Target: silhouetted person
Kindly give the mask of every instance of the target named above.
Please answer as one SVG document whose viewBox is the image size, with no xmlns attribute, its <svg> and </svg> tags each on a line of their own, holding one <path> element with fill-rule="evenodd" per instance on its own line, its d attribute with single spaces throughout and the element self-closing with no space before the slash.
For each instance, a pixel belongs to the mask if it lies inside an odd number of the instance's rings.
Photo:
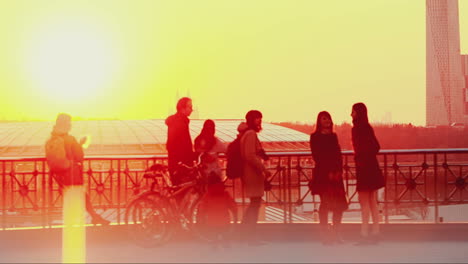
<svg viewBox="0 0 468 264">
<path fill-rule="evenodd" d="M 200 201 L 199 214 L 197 218 L 197 224 L 201 224 L 204 232 L 206 232 L 213 241 L 215 247 L 220 245 L 224 247 L 229 246 L 229 237 L 227 237 L 231 222 L 230 212 L 237 214 L 237 207 L 235 201 L 225 189 L 224 183 L 222 181 L 220 175 L 213 173 L 208 176 L 207 183 L 207 190 Z"/>
<path fill-rule="evenodd" d="M 195 151 L 200 157 L 203 175 L 207 178 L 212 174 L 214 174 L 221 179 L 222 171 L 221 167 L 219 164 L 218 153 L 225 153 L 227 149 L 226 144 L 220 141 L 215 135 L 215 124 L 213 120 L 208 119 L 204 123 L 201 133 L 196 137 L 194 147 L 195 147 Z"/>
<path fill-rule="evenodd" d="M 179 161 L 180 162 L 188 166 L 192 166 L 195 158 L 192 142 L 189 129 L 189 117 L 193 110 L 192 107 L 192 100 L 187 97 L 182 97 L 177 104 L 177 113 L 168 117 L 166 120 L 166 124 L 168 127 L 167 141 L 166 146 L 168 153 L 168 168 L 171 176 L 172 184 L 179 184 L 185 179 L 182 179 L 182 173 L 177 173 Z"/>
<path fill-rule="evenodd" d="M 248 128 L 244 133 L 241 139 L 241 153 L 243 160 L 243 171 L 242 180 L 244 187 L 245 195 L 250 198 L 250 203 L 244 214 L 243 221 L 245 235 L 249 245 L 259 245 L 264 244 L 256 236 L 256 227 L 263 194 L 264 196 L 265 186 L 265 179 L 269 177 L 270 173 L 263 164 L 264 152 L 260 142 L 256 134 L 261 131 L 262 115 L 260 111 L 252 110 L 246 114 L 246 121 Z"/>
<path fill-rule="evenodd" d="M 320 198 L 319 216 L 321 229 L 321 238 L 323 244 L 341 243 L 343 242 L 339 233 L 339 227 L 341 223 L 343 213 L 348 207 L 342 175 L 342 161 L 341 150 L 336 133 L 333 132 L 333 124 L 331 116 L 327 111 L 321 111 L 317 117 L 316 128 L 315 132 L 310 135 L 310 145 L 313 158 L 315 162 L 313 177 L 310 183 L 311 191 L 313 195 L 319 194 Z M 330 231 L 328 224 L 328 215 L 329 211 L 333 212 L 333 225 Z"/>
<path fill-rule="evenodd" d="M 361 207 L 362 220 L 361 233 L 361 239 L 357 244 L 364 244 L 377 243 L 379 234 L 379 215 L 377 201 L 377 190 L 385 186 L 385 181 L 376 156 L 380 149 L 380 145 L 368 120 L 367 109 L 363 103 L 357 103 L 353 105 L 351 115 L 353 119 L 352 140 L 355 158 L 357 185 L 357 190 Z M 371 235 L 369 233 L 369 223 L 370 213 L 372 216 L 373 226 Z"/>
<path fill-rule="evenodd" d="M 63 194 L 63 190 L 68 187 L 73 185 L 78 186 L 83 185 L 83 166 L 84 154 L 82 146 L 86 142 L 86 137 L 82 138 L 79 143 L 77 141 L 75 137 L 68 134 L 71 129 L 71 116 L 67 114 L 62 113 L 57 116 L 55 125 L 51 133 L 51 137 L 46 144 L 46 151 L 47 159 L 52 176 L 55 178 Z M 89 195 L 85 194 L 86 209 L 92 218 L 92 223 L 106 225 L 110 223 L 95 212 L 92 206 Z M 63 164 L 57 164 L 56 159 L 54 161 L 54 156 L 60 155 L 60 150 L 50 150 L 55 147 L 64 147 L 66 157 L 62 162 Z M 62 169 L 62 165 L 67 164 L 66 169 Z M 60 142 L 62 143 L 54 143 L 50 144 L 51 141 Z M 56 154 L 50 155 L 51 152 Z"/>
</svg>

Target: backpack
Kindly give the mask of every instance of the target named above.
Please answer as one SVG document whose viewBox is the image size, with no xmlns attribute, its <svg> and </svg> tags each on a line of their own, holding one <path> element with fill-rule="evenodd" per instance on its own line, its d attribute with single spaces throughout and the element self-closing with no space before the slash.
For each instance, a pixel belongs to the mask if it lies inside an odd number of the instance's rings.
<svg viewBox="0 0 468 264">
<path fill-rule="evenodd" d="M 227 160 L 226 169 L 226 176 L 230 179 L 234 179 L 239 178 L 242 176 L 243 172 L 243 160 L 241 154 L 241 145 L 240 141 L 241 137 L 239 135 L 235 140 L 228 145 L 226 155 Z"/>
<path fill-rule="evenodd" d="M 64 137 L 60 136 L 52 136 L 46 143 L 45 147 L 46 157 L 47 162 L 51 171 L 64 171 L 69 169 L 71 164 L 70 160 L 66 157 L 65 142 Z"/>
</svg>

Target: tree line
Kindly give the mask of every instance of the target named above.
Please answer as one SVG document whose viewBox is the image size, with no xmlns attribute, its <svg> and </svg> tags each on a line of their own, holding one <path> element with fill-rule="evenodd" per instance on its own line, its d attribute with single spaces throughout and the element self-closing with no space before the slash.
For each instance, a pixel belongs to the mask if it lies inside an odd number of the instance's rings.
<svg viewBox="0 0 468 264">
<path fill-rule="evenodd" d="M 468 127 L 462 128 L 456 128 L 447 126 L 427 127 L 415 126 L 411 124 L 372 124 L 376 135 L 380 143 L 382 149 L 421 149 L 444 148 L 468 148 Z M 338 137 L 342 150 L 352 150 L 351 133 L 352 124 L 348 123 L 334 124 L 334 130 Z M 315 129 L 315 124 L 309 124 L 285 122 L 280 122 L 275 124 L 290 128 L 310 135 Z"/>
</svg>

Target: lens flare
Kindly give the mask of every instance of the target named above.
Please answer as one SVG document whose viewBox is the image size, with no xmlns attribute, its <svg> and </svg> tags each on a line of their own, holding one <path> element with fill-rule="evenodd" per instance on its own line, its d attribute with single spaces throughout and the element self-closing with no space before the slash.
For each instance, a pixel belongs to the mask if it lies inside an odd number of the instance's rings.
<svg viewBox="0 0 468 264">
<path fill-rule="evenodd" d="M 64 189 L 63 208 L 63 218 L 64 226 L 62 236 L 62 263 L 86 263 L 86 243 L 85 226 L 85 193 L 84 186 L 70 186 Z"/>
<path fill-rule="evenodd" d="M 58 102 L 64 102 L 70 104 L 82 102 L 102 93 L 105 88 L 110 85 L 118 63 L 114 49 L 115 45 L 105 32 L 97 26 L 85 21 L 77 19 L 60 19 L 38 26 L 30 44 L 25 53 L 25 68 L 32 87 L 45 98 Z"/>
</svg>

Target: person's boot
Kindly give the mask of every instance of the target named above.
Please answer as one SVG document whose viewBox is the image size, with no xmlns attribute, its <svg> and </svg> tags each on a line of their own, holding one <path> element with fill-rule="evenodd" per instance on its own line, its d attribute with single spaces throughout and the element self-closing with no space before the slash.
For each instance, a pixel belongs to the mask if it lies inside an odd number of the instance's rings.
<svg viewBox="0 0 468 264">
<path fill-rule="evenodd" d="M 334 241 L 333 242 L 331 230 L 329 228 L 328 224 L 326 225 L 321 225 L 320 228 L 320 237 L 322 245 L 332 245 Z"/>
<path fill-rule="evenodd" d="M 361 235 L 358 241 L 355 241 L 357 242 L 353 244 L 356 246 L 362 246 L 371 245 L 373 244 L 369 237 L 370 236 L 363 236 Z"/>
<path fill-rule="evenodd" d="M 250 246 L 263 246 L 268 244 L 267 242 L 261 239 L 260 238 L 258 234 L 255 226 L 251 229 L 249 234 L 247 234 L 247 245 Z"/>
<path fill-rule="evenodd" d="M 109 225 L 110 223 L 110 221 L 105 219 L 101 216 L 97 214 L 93 214 L 95 215 L 92 215 L 92 221 L 91 219 L 92 224 L 96 225 L 99 224 L 104 225 L 102 226 L 106 225 Z"/>
<path fill-rule="evenodd" d="M 332 237 L 334 243 L 339 244 L 344 244 L 345 242 L 345 240 L 343 238 L 339 229 L 339 226 L 335 225 L 333 225 L 331 229 Z"/>
<path fill-rule="evenodd" d="M 370 244 L 378 244 L 380 242 L 381 238 L 381 237 L 380 233 L 374 233 L 376 234 L 372 234 L 369 236 L 369 240 Z"/>
</svg>

